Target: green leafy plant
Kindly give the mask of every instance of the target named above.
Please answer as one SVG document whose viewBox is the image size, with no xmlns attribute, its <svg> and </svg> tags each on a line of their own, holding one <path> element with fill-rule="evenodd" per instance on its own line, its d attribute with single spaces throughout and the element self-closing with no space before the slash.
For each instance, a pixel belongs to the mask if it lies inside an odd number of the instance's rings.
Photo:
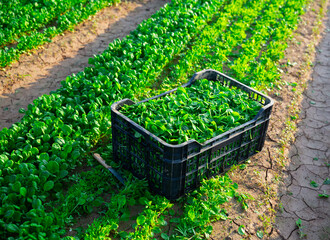
<svg viewBox="0 0 330 240">
<path fill-rule="evenodd" d="M 241 235 L 245 235 L 246 234 L 245 231 L 245 226 L 244 225 L 240 225 L 238 229 L 238 233 Z"/>
<path fill-rule="evenodd" d="M 237 194 L 237 184 L 233 183 L 227 175 L 221 176 L 203 181 L 201 187 L 190 194 L 184 200 L 185 202 L 183 214 L 177 219 L 172 219 L 176 224 L 175 232 L 171 235 L 171 239 L 185 239 L 193 237 L 195 239 L 202 239 L 209 238 L 212 231 L 212 226 L 208 223 L 219 220 L 226 220 L 228 217 L 226 211 L 220 207 L 226 202 L 227 202 Z"/>
<path fill-rule="evenodd" d="M 307 236 L 308 235 L 303 232 L 304 225 L 303 227 L 301 219 L 299 219 L 296 221 L 296 225 L 298 228 L 299 238 L 303 238 Z"/>
<path fill-rule="evenodd" d="M 263 232 L 264 231 L 258 230 L 256 233 L 257 237 L 260 239 L 262 239 L 264 235 Z"/>
<path fill-rule="evenodd" d="M 323 183 L 323 184 L 328 185 L 330 185 L 330 179 L 328 178 L 326 178 Z"/>
<path fill-rule="evenodd" d="M 319 186 L 315 181 L 311 180 L 310 183 L 311 186 L 315 188 L 317 188 Z"/>
<path fill-rule="evenodd" d="M 318 194 L 319 197 L 324 198 L 329 198 L 329 194 L 326 194 L 326 193 L 324 189 L 322 194 Z"/>
</svg>

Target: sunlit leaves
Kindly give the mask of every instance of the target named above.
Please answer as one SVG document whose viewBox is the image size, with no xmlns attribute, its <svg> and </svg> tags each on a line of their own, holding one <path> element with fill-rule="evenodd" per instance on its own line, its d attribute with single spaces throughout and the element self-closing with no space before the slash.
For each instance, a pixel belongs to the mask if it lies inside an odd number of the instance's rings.
<svg viewBox="0 0 330 240">
<path fill-rule="evenodd" d="M 197 140 L 201 143 L 250 120 L 256 115 L 260 108 L 259 104 L 249 99 L 247 94 L 240 90 L 236 89 L 231 89 L 223 86 L 218 82 L 209 81 L 205 79 L 195 82 L 192 86 L 184 88 L 179 87 L 175 93 L 167 96 L 136 105 L 124 106 L 121 110 L 121 112 L 157 136 L 170 143 L 177 144 L 193 139 Z M 139 134 L 135 133 L 135 137 L 139 138 Z"/>
</svg>

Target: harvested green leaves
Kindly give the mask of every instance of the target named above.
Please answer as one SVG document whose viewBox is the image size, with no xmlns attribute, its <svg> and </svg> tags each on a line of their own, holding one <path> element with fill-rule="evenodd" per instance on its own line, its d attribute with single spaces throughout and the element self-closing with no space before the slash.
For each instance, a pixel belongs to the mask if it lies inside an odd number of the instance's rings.
<svg viewBox="0 0 330 240">
<path fill-rule="evenodd" d="M 129 118 L 134 121 L 165 141 L 172 144 L 179 144 L 194 138 L 201 143 L 240 125 L 254 118 L 254 117 L 261 108 L 260 104 L 248 98 L 248 94 L 238 89 L 225 87 L 219 82 L 215 82 L 204 79 L 195 82 L 192 86 L 184 88 L 180 86 L 175 93 L 140 104 L 128 106 L 124 106 L 120 111 Z"/>
</svg>

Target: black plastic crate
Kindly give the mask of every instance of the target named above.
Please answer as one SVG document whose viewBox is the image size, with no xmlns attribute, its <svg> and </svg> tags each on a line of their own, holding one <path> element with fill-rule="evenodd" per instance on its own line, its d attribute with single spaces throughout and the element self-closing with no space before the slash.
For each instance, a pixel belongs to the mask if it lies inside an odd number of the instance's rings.
<svg viewBox="0 0 330 240">
<path fill-rule="evenodd" d="M 228 170 L 231 166 L 242 162 L 260 151 L 263 147 L 268 126 L 273 103 L 272 99 L 233 79 L 215 70 L 209 69 L 194 74 L 190 81 L 181 87 L 188 87 L 197 80 L 204 79 L 221 82 L 224 86 L 239 88 L 248 93 L 250 98 L 258 102 L 263 106 L 253 120 L 246 123 L 202 143 L 192 140 L 176 145 L 169 144 L 167 143 L 119 112 L 120 108 L 124 105 L 129 105 L 136 104 L 128 98 L 115 103 L 111 106 L 112 122 L 112 130 L 113 152 L 115 161 L 120 162 L 124 168 L 129 170 L 136 176 L 141 179 L 146 178 L 149 184 L 151 190 L 170 199 L 176 199 L 187 193 L 196 189 L 203 178 L 208 178 Z M 137 104 L 165 96 L 174 92 L 177 88 L 151 98 L 142 101 Z"/>
</svg>

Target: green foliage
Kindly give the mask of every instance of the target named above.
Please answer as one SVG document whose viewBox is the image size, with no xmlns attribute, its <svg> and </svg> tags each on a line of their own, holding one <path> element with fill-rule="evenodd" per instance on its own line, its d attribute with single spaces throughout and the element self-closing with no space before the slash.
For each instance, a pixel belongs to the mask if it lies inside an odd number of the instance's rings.
<svg viewBox="0 0 330 240">
<path fill-rule="evenodd" d="M 241 235 L 245 235 L 245 228 L 244 230 L 245 226 L 244 225 L 240 225 L 238 229 L 238 233 Z"/>
<path fill-rule="evenodd" d="M 322 198 L 329 198 L 329 194 L 326 194 L 325 190 L 324 189 L 322 194 L 318 194 L 319 197 Z"/>
<path fill-rule="evenodd" d="M 0 67 L 4 67 L 19 59 L 20 55 L 28 51 L 36 48 L 45 43 L 50 42 L 53 37 L 64 32 L 66 30 L 73 30 L 74 26 L 85 20 L 91 15 L 93 15 L 104 7 L 120 2 L 120 0 L 99 0 L 95 1 L 89 0 L 62 0 L 50 1 L 42 0 L 40 1 L 27 3 L 23 0 L 19 0 L 15 1 L 9 1 L 4 3 L 0 2 L 0 13 L 1 17 L 0 22 L 1 29 L 0 34 L 0 46 L 2 47 L 0 50 Z M 6 46 L 16 42 L 16 47 L 8 47 Z"/>
<path fill-rule="evenodd" d="M 298 228 L 299 238 L 301 239 L 306 237 L 308 235 L 303 232 L 304 225 L 303 227 L 301 219 L 299 219 L 296 221 L 296 225 Z"/>
<path fill-rule="evenodd" d="M 262 239 L 264 235 L 263 231 L 259 230 L 256 232 L 257 237 L 260 239 Z"/>
<path fill-rule="evenodd" d="M 209 238 L 212 231 L 212 226 L 208 225 L 212 222 L 219 220 L 226 220 L 228 216 L 225 210 L 220 206 L 227 202 L 237 194 L 237 184 L 233 183 L 227 175 L 221 176 L 203 181 L 201 187 L 182 200 L 185 204 L 182 216 L 173 222 L 177 222 L 175 231 L 171 237 L 171 239 L 187 239 L 191 238 L 196 239 L 202 239 Z"/>
<path fill-rule="evenodd" d="M 323 184 L 328 185 L 330 185 L 330 178 L 326 178 L 323 183 Z"/>
<path fill-rule="evenodd" d="M 120 111 L 134 121 L 165 141 L 172 144 L 179 144 L 189 140 L 194 139 L 202 143 L 250 120 L 257 114 L 261 107 L 259 103 L 249 99 L 248 94 L 238 89 L 226 87 L 219 82 L 215 82 L 204 79 L 195 82 L 192 86 L 185 88 L 179 87 L 175 93 L 153 100 L 136 105 L 126 105 L 122 107 Z"/>
<path fill-rule="evenodd" d="M 44 185 L 43 189 L 45 190 L 43 191 L 48 191 L 52 189 L 54 186 L 54 182 L 52 181 L 47 181 Z"/>
<path fill-rule="evenodd" d="M 319 187 L 318 186 L 318 184 L 314 181 L 310 181 L 310 185 L 315 188 Z"/>
<path fill-rule="evenodd" d="M 238 11 L 242 11 L 244 17 L 240 17 L 238 12 L 236 20 L 230 25 L 225 24 L 228 20 L 227 12 L 220 16 L 219 21 L 213 26 L 207 27 L 195 44 L 172 68 L 175 69 L 169 75 L 169 80 L 166 84 L 175 84 L 177 79 L 181 81 L 197 70 L 205 68 L 211 68 L 219 70 L 224 69 L 224 72 L 248 85 L 261 89 L 269 88 L 274 86 L 274 82 L 279 79 L 280 74 L 280 70 L 276 62 L 284 56 L 284 51 L 287 46 L 287 41 L 296 25 L 299 18 L 299 14 L 303 13 L 304 0 L 294 1 L 275 0 L 277 1 L 249 1 L 244 4 L 244 8 L 237 7 Z M 237 4 L 241 1 L 235 1 L 231 4 Z"/>
</svg>

